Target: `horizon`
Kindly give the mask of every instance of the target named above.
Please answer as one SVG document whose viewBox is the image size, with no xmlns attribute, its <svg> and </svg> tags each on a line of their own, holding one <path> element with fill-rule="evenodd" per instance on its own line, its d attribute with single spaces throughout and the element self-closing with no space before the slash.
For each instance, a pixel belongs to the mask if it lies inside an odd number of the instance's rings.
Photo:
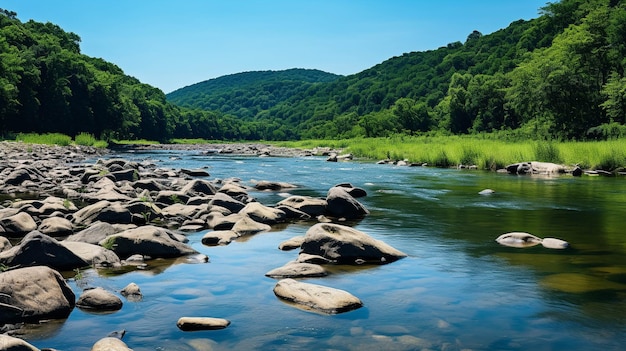
<svg viewBox="0 0 626 351">
<path fill-rule="evenodd" d="M 266 1 L 258 0 L 221 2 L 190 0 L 175 4 L 159 0 L 149 2 L 112 0 L 106 3 L 69 0 L 58 3 L 41 0 L 4 0 L 3 8 L 17 13 L 17 18 L 24 22 L 30 20 L 53 23 L 81 38 L 81 53 L 93 57 L 99 57 L 120 67 L 125 73 L 160 89 L 166 93 L 204 81 L 234 74 L 259 71 L 281 71 L 297 68 L 318 70 L 344 76 L 359 73 L 393 57 L 407 53 L 433 50 L 456 41 L 463 42 L 475 29 L 485 35 L 507 27 L 511 22 L 538 18 L 540 9 L 548 2 L 535 0 L 521 2 L 444 0 L 435 3 L 405 0 L 382 3 L 372 0 L 321 0 L 314 3 L 279 0 Z"/>
</svg>

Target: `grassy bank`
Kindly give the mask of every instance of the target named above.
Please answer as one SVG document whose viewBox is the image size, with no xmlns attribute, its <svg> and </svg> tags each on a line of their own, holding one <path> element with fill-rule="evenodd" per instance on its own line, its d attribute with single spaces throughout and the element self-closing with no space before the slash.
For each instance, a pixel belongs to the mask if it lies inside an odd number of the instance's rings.
<svg viewBox="0 0 626 351">
<path fill-rule="evenodd" d="M 92 135 L 88 133 L 80 133 L 74 137 L 74 139 L 67 135 L 59 133 L 47 133 L 43 134 L 31 133 L 18 133 L 13 140 L 29 144 L 33 144 L 56 145 L 63 146 L 76 145 L 106 148 L 108 145 L 107 141 L 98 140 Z"/>
<path fill-rule="evenodd" d="M 433 166 L 446 167 L 460 165 L 475 165 L 482 169 L 498 169 L 510 164 L 525 161 L 533 161 L 552 162 L 568 166 L 577 164 L 586 169 L 601 169 L 611 171 L 626 166 L 626 139 L 603 141 L 575 142 L 531 141 L 532 140 L 512 142 L 477 136 L 446 136 L 424 137 L 395 136 L 387 138 L 365 138 L 341 140 L 312 140 L 276 143 L 277 146 L 308 148 L 318 146 L 340 148 L 359 157 L 374 159 L 407 160 L 412 163 L 426 163 Z"/>
</svg>

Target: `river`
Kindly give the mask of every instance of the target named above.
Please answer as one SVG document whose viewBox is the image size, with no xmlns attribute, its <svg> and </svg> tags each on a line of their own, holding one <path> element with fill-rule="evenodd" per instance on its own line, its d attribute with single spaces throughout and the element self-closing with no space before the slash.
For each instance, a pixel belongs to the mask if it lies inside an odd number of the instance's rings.
<svg viewBox="0 0 626 351">
<path fill-rule="evenodd" d="M 66 350 L 89 349 L 94 342 L 115 330 L 126 329 L 124 340 L 133 350 L 578 350 L 624 350 L 626 339 L 626 186 L 625 178 L 512 176 L 490 172 L 422 167 L 401 167 L 356 161 L 332 163 L 318 157 L 252 157 L 215 154 L 206 156 L 194 151 L 145 151 L 113 155 L 135 160 L 149 160 L 164 168 L 207 168 L 211 179 L 237 177 L 246 185 L 255 180 L 283 181 L 299 185 L 290 194 L 322 196 L 336 183 L 349 182 L 366 190 L 369 196 L 358 200 L 371 212 L 364 220 L 348 224 L 408 254 L 407 258 L 382 266 L 329 266 L 330 276 L 304 281 L 345 290 L 362 299 L 363 308 L 333 316 L 300 310 L 276 298 L 272 290 L 277 281 L 263 274 L 296 258 L 297 251 L 278 251 L 278 244 L 296 235 L 303 235 L 313 222 L 301 222 L 275 227 L 272 231 L 243 238 L 226 246 L 210 247 L 200 244 L 205 231 L 188 234 L 192 247 L 211 258 L 209 263 L 192 263 L 166 260 L 150 261 L 148 269 L 119 273 L 86 269 L 75 279 L 68 273 L 68 281 L 78 296 L 83 288 L 99 286 L 117 292 L 132 281 L 139 285 L 144 295 L 142 301 L 125 301 L 122 309 L 114 313 L 94 314 L 75 308 L 67 320 L 49 322 L 27 328 L 23 337 L 36 346 Z M 572 244 L 567 250 L 553 250 L 538 246 L 522 249 L 502 246 L 494 241 L 501 234 L 514 231 L 528 232 L 538 236 L 560 238 Z M 181 316 L 206 316 L 231 320 L 229 328 L 215 331 L 182 332 L 175 325 Z M 267 205 L 274 205 L 288 194 L 250 191 L 250 195 Z M 486 187 L 496 191 L 490 195 L 477 194 Z"/>
</svg>

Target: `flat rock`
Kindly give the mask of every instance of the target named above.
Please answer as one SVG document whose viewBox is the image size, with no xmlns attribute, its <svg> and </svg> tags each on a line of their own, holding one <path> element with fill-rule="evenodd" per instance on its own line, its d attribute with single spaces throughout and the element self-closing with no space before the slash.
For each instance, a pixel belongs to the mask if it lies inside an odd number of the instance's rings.
<svg viewBox="0 0 626 351">
<path fill-rule="evenodd" d="M 292 261 L 281 267 L 272 270 L 266 273 L 265 276 L 273 278 L 292 278 L 315 277 L 320 277 L 328 275 L 327 271 L 321 266 L 317 264 L 303 263 Z"/>
<path fill-rule="evenodd" d="M 258 202 L 252 202 L 247 204 L 244 208 L 239 211 L 239 214 L 244 214 L 248 216 L 255 221 L 266 224 L 275 224 L 285 222 L 287 217 L 286 213 L 282 210 L 266 206 Z"/>
<path fill-rule="evenodd" d="M 271 230 L 271 226 L 267 224 L 257 222 L 251 218 L 246 216 L 244 216 L 234 224 L 231 230 L 236 233 L 240 236 L 248 235 L 252 235 L 257 233 L 264 232 Z"/>
<path fill-rule="evenodd" d="M 343 290 L 332 288 L 314 284 L 299 282 L 291 278 L 287 278 L 279 281 L 273 289 L 275 295 L 280 298 L 294 303 L 304 308 L 331 314 L 341 313 L 357 309 L 363 306 L 362 301 L 350 293 Z"/>
<path fill-rule="evenodd" d="M 231 322 L 228 320 L 220 318 L 204 317 L 181 317 L 177 322 L 177 327 L 184 331 L 211 330 L 216 330 L 223 329 L 229 326 Z"/>
<path fill-rule="evenodd" d="M 22 236 L 29 232 L 33 231 L 37 229 L 37 224 L 31 215 L 24 212 L 20 212 L 12 216 L 6 218 L 0 219 L 0 225 L 5 231 L 6 235 L 16 237 Z"/>
</svg>

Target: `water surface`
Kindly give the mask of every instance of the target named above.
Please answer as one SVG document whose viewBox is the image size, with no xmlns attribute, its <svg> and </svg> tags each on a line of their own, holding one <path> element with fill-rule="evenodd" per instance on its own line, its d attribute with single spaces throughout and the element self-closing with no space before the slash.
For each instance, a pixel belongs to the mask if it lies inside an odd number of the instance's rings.
<svg viewBox="0 0 626 351">
<path fill-rule="evenodd" d="M 194 264 L 181 260 L 151 260 L 149 270 L 119 274 L 103 271 L 85 270 L 80 280 L 68 280 L 78 296 L 82 288 L 100 286 L 116 292 L 131 282 L 138 283 L 145 297 L 139 302 L 125 301 L 121 311 L 108 314 L 90 314 L 76 308 L 67 320 L 46 323 L 29 329 L 24 337 L 36 346 L 64 350 L 89 349 L 94 342 L 115 330 L 126 329 L 124 340 L 134 350 L 517 350 L 623 350 L 626 339 L 626 238 L 626 178 L 570 177 L 544 178 L 505 175 L 488 172 L 448 169 L 399 167 L 362 162 L 330 163 L 321 158 L 266 158 L 201 154 L 191 151 L 154 151 L 113 155 L 138 160 L 149 160 L 164 168 L 207 168 L 211 179 L 237 177 L 246 185 L 255 180 L 283 181 L 300 185 L 289 193 L 324 197 L 329 187 L 344 181 L 365 189 L 369 196 L 359 199 L 372 214 L 352 226 L 407 253 L 409 257 L 384 266 L 332 266 L 330 276 L 304 280 L 349 291 L 364 302 L 364 308 L 334 316 L 302 311 L 277 299 L 272 291 L 276 281 L 263 274 L 296 258 L 297 251 L 279 251 L 278 243 L 297 235 L 303 235 L 313 223 L 293 223 L 219 247 L 206 247 L 199 242 L 206 231 L 188 234 L 192 247 L 210 257 L 210 263 Z M 501 233 L 524 230 L 540 237 L 557 237 L 572 243 L 569 250 L 551 250 L 539 246 L 523 249 L 504 247 L 493 241 Z M 225 318 L 233 322 L 227 329 L 217 331 L 181 332 L 175 325 L 181 316 L 205 316 Z M 288 195 L 274 192 L 250 192 L 260 202 L 271 206 Z M 497 191 L 488 197 L 477 193 L 487 187 Z"/>
</svg>

